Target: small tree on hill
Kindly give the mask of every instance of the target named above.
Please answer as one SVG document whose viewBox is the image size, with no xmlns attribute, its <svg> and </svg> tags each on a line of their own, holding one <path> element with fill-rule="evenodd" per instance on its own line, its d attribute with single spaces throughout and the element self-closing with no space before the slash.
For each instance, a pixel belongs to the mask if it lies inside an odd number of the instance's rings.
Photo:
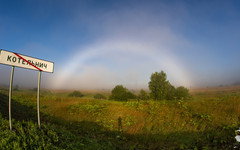
<svg viewBox="0 0 240 150">
<path fill-rule="evenodd" d="M 120 101 L 127 101 L 129 99 L 133 99 L 137 97 L 126 88 L 121 85 L 117 85 L 112 91 L 112 94 L 110 95 L 110 99 L 112 99 Z"/>
</svg>

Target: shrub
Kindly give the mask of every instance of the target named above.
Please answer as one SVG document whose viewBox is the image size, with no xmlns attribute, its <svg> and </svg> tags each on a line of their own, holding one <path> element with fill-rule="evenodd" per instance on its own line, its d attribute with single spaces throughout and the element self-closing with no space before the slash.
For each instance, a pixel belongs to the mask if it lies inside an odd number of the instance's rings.
<svg viewBox="0 0 240 150">
<path fill-rule="evenodd" d="M 112 91 L 112 93 L 110 97 L 110 99 L 112 99 L 120 101 L 126 101 L 130 99 L 135 99 L 136 97 L 132 92 L 128 91 L 129 90 L 121 85 L 117 85 Z"/>
<path fill-rule="evenodd" d="M 137 98 L 136 95 L 135 96 L 132 92 L 128 91 L 127 90 L 126 97 L 127 101 L 129 99 L 136 99 Z"/>
<path fill-rule="evenodd" d="M 169 83 L 167 90 L 167 92 L 166 99 L 169 100 L 174 100 L 176 97 L 176 90 L 174 86 Z"/>
<path fill-rule="evenodd" d="M 68 95 L 71 97 L 83 97 L 84 95 L 79 91 L 74 91 Z"/>
<path fill-rule="evenodd" d="M 176 98 L 179 99 L 184 99 L 185 100 L 190 98 L 189 90 L 186 88 L 182 86 L 181 86 L 177 88 L 176 91 Z"/>
<path fill-rule="evenodd" d="M 149 99 L 149 95 L 148 94 L 145 90 L 141 89 L 139 95 L 138 94 L 139 99 L 144 100 L 148 100 Z"/>
<path fill-rule="evenodd" d="M 103 95 L 98 93 L 99 94 L 94 95 L 94 98 L 97 99 L 105 99 L 107 98 Z"/>
</svg>

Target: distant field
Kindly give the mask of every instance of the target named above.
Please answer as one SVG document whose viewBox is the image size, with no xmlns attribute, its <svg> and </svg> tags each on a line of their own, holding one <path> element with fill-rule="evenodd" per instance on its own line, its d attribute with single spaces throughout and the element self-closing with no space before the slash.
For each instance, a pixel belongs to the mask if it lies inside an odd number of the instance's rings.
<svg viewBox="0 0 240 150">
<path fill-rule="evenodd" d="M 36 130 L 37 126 L 36 101 L 36 92 L 31 90 L 25 90 L 13 91 L 13 96 L 12 117 L 14 118 L 13 127 L 16 130 L 8 136 L 7 133 L 0 141 L 0 148 L 12 147 L 16 144 L 20 149 L 39 148 L 47 148 L 47 146 L 60 149 L 232 149 L 232 145 L 235 141 L 234 139 L 235 131 L 240 125 L 240 87 L 217 87 L 213 88 L 191 89 L 192 100 L 186 101 L 179 100 L 157 101 L 150 100 L 146 101 L 133 100 L 126 102 L 121 102 L 105 99 L 99 100 L 93 98 L 96 93 L 100 93 L 108 97 L 111 91 L 105 90 L 80 90 L 85 96 L 80 98 L 67 96 L 73 91 L 53 91 L 45 90 L 41 91 L 41 118 L 44 132 Z M 0 129 L 1 133 L 8 132 L 8 90 L 1 89 L 0 92 L 0 110 L 2 123 Z M 41 138 L 40 143 L 35 143 L 31 144 L 29 141 L 34 140 L 34 136 Z M 23 142 L 31 146 L 24 148 Z M 32 134 L 27 130 L 35 130 Z M 50 131 L 54 136 L 47 135 Z M 66 134 L 67 140 L 65 138 L 62 134 Z M 19 131 L 21 126 L 22 132 Z M 73 147 L 66 147 L 70 145 Z"/>
<path fill-rule="evenodd" d="M 209 94 L 215 95 L 216 96 L 222 92 L 223 92 L 222 94 L 226 93 L 224 94 L 239 93 L 240 91 L 240 86 L 224 86 L 222 87 L 214 87 L 198 88 L 194 88 L 190 89 L 191 94 L 194 95 L 202 94 L 207 96 Z"/>
</svg>

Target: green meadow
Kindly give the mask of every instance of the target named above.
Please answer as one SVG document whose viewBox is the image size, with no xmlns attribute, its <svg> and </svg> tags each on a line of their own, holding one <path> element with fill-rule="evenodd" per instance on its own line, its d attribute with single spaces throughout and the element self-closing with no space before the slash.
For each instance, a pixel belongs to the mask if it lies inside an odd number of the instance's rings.
<svg viewBox="0 0 240 150">
<path fill-rule="evenodd" d="M 32 90 L 21 90 L 13 91 L 12 96 L 12 121 L 13 131 L 9 131 L 8 112 L 8 89 L 1 88 L 0 93 L 0 149 L 103 149 L 128 149 L 132 150 L 137 149 L 192 149 L 196 150 L 201 149 L 232 149 L 235 142 L 235 130 L 239 128 L 240 124 L 240 87 L 219 87 L 217 88 L 208 88 L 193 90 L 190 92 L 193 97 L 189 100 L 181 100 L 181 99 L 157 101 L 132 99 L 124 102 L 109 100 L 110 91 L 81 91 L 84 97 L 72 97 L 68 95 L 73 91 L 60 91 L 42 90 L 40 96 L 41 130 L 38 129 L 37 121 L 36 98 L 36 91 Z M 93 97 L 99 92 L 107 99 L 97 99 Z M 135 94 L 139 94 L 136 90 Z"/>
</svg>

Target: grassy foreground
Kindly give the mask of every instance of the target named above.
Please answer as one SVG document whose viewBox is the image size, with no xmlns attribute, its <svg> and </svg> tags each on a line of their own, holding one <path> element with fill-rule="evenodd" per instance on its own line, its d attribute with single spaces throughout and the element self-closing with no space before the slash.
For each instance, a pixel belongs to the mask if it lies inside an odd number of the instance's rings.
<svg viewBox="0 0 240 150">
<path fill-rule="evenodd" d="M 7 90 L 0 90 L 0 149 L 196 149 L 232 149 L 232 144 L 235 142 L 234 137 L 234 131 L 239 128 L 240 104 L 240 87 L 226 88 L 205 89 L 192 91 L 193 100 L 187 101 L 177 100 L 156 102 L 151 100 L 147 101 L 141 101 L 133 100 L 126 102 L 119 102 L 108 100 L 97 100 L 93 98 L 94 92 L 84 92 L 85 96 L 81 98 L 68 97 L 69 92 L 49 91 L 42 91 L 41 96 L 41 113 L 42 129 L 38 131 L 37 124 L 36 97 L 36 92 L 24 90 L 13 92 L 12 113 L 13 123 L 13 132 L 9 132 L 8 115 L 8 97 Z M 109 93 L 102 93 L 107 96 Z"/>
</svg>

